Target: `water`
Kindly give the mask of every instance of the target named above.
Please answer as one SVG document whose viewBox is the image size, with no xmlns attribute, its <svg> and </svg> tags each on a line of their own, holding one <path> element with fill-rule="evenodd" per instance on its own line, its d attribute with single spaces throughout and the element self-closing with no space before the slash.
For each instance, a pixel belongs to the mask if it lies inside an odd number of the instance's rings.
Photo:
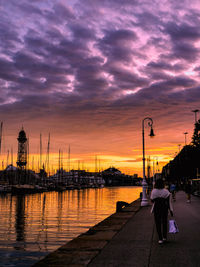
<svg viewBox="0 0 200 267">
<path fill-rule="evenodd" d="M 125 201 L 130 203 L 138 198 L 142 188 L 140 187 L 110 187 L 110 188 L 76 190 L 61 192 L 48 192 L 37 194 L 18 196 L 5 195 L 0 197 L 0 266 L 16 266 L 21 267 L 30 266 L 48 254 L 75 237 L 84 232 L 97 223 L 116 211 L 116 201 Z"/>
</svg>

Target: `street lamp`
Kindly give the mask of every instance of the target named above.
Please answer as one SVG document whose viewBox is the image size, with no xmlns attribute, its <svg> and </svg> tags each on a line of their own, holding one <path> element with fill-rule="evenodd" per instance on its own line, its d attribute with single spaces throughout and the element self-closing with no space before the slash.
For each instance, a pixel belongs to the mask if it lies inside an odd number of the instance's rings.
<svg viewBox="0 0 200 267">
<path fill-rule="evenodd" d="M 155 173 L 159 172 L 158 171 L 158 157 L 153 157 L 153 189 L 155 185 Z M 154 166 L 155 164 L 155 160 L 156 162 L 156 167 Z"/>
<path fill-rule="evenodd" d="M 185 147 L 187 145 L 186 134 L 187 136 L 188 132 L 184 132 L 185 138 Z"/>
<path fill-rule="evenodd" d="M 153 164 L 155 160 L 156 164 L 155 171 L 156 174 L 159 170 L 157 169 L 159 169 L 158 166 L 159 165 L 158 161 L 158 157 L 156 156 L 157 157 L 153 157 Z"/>
<path fill-rule="evenodd" d="M 149 135 L 150 137 L 154 137 L 155 135 L 154 136 L 153 126 L 153 122 L 152 118 L 148 117 L 147 117 L 143 119 L 142 124 L 142 135 L 143 151 L 143 182 L 142 180 L 143 192 L 142 197 L 141 206 L 147 206 L 148 204 L 147 196 L 146 195 L 146 191 L 148 186 L 146 181 L 145 172 L 145 146 L 144 129 L 144 125 L 145 121 L 148 121 L 148 126 L 151 127 L 150 133 Z"/>
<path fill-rule="evenodd" d="M 195 123 L 197 123 L 197 114 L 199 111 L 197 108 L 196 110 L 193 110 L 191 111 L 195 113 Z"/>
<path fill-rule="evenodd" d="M 181 144 L 178 144 L 179 150 L 179 154 L 180 152 Z"/>
</svg>

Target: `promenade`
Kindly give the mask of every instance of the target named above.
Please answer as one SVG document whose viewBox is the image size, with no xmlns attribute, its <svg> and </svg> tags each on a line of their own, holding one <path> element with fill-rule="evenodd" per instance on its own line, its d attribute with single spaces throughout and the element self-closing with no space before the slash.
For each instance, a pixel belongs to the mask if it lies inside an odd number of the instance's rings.
<svg viewBox="0 0 200 267">
<path fill-rule="evenodd" d="M 93 267 L 113 267 L 129 266 L 144 267 L 181 267 L 185 266 L 190 267 L 200 267 L 200 198 L 192 196 L 192 200 L 191 204 L 186 203 L 186 197 L 184 192 L 178 192 L 176 196 L 176 202 L 173 202 L 175 219 L 176 219 L 180 232 L 177 234 L 168 234 L 168 241 L 159 246 L 153 216 L 150 212 L 151 206 L 141 208 L 139 200 L 135 202 L 132 207 L 126 207 L 124 212 L 116 213 L 111 216 L 99 224 L 93 227 L 87 232 L 63 246 L 56 251 L 52 253 L 43 260 L 35 264 L 34 267 L 59 266 L 72 266 L 80 267 L 84 266 Z"/>
<path fill-rule="evenodd" d="M 168 241 L 163 245 L 158 244 L 158 240 L 153 217 L 150 213 L 150 207 L 144 207 L 133 217 L 132 217 L 119 233 L 115 235 L 113 239 L 109 243 L 89 265 L 89 267 L 106 266 L 136 266 L 141 267 L 145 266 L 156 267 L 164 266 L 169 267 L 181 267 L 185 266 L 190 267 L 200 267 L 200 198 L 196 197 L 192 197 L 192 201 L 191 204 L 186 203 L 185 192 L 178 192 L 176 196 L 176 202 L 173 202 L 175 219 L 176 219 L 180 232 L 177 234 L 168 234 Z"/>
</svg>

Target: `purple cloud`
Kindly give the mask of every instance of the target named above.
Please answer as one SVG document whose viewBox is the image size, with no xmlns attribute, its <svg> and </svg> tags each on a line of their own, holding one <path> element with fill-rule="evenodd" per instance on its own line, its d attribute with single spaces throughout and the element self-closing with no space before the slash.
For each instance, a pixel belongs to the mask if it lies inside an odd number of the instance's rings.
<svg viewBox="0 0 200 267">
<path fill-rule="evenodd" d="M 151 114 L 158 117 L 169 113 L 173 121 L 177 109 L 189 104 L 194 105 L 199 101 L 199 50 L 200 32 L 199 28 L 200 12 L 196 1 L 179 3 L 175 1 L 168 1 L 164 4 L 160 1 L 153 1 L 150 6 L 148 1 L 131 1 L 109 0 L 97 1 L 87 0 L 67 1 L 38 1 L 30 2 L 26 0 L 18 2 L 12 0 L 1 3 L 0 16 L 0 83 L 1 87 L 0 112 L 5 115 L 5 119 L 17 125 L 24 119 L 27 123 L 34 119 L 34 124 L 41 118 L 51 125 L 58 129 L 61 121 L 66 129 L 71 127 L 78 132 L 85 125 L 85 119 L 90 125 L 90 131 L 97 125 L 102 128 L 129 127 L 133 122 L 137 122 L 143 114 Z M 76 121 L 76 126 L 72 126 L 72 121 Z M 66 125 L 65 121 L 69 121 L 71 126 Z"/>
</svg>

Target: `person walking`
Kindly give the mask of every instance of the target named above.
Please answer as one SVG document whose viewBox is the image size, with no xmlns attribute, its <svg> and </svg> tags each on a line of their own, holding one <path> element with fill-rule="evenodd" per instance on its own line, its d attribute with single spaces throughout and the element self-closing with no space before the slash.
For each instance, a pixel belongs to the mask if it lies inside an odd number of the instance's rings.
<svg viewBox="0 0 200 267">
<path fill-rule="evenodd" d="M 151 195 L 151 199 L 153 203 L 152 210 L 151 212 L 154 213 L 154 217 L 157 231 L 159 239 L 158 244 L 162 244 L 164 240 L 165 242 L 167 238 L 168 210 L 170 210 L 171 217 L 172 215 L 173 217 L 173 209 L 171 203 L 171 196 L 170 192 L 166 189 L 164 187 L 164 183 L 162 179 L 158 179 L 155 184 L 155 188 L 152 190 Z"/>
<path fill-rule="evenodd" d="M 191 182 L 188 180 L 185 186 L 185 191 L 187 199 L 187 203 L 191 203 L 191 195 L 192 191 Z"/>
<path fill-rule="evenodd" d="M 174 182 L 172 182 L 170 186 L 170 192 L 172 195 L 173 202 L 174 201 L 176 201 L 176 186 Z"/>
</svg>

